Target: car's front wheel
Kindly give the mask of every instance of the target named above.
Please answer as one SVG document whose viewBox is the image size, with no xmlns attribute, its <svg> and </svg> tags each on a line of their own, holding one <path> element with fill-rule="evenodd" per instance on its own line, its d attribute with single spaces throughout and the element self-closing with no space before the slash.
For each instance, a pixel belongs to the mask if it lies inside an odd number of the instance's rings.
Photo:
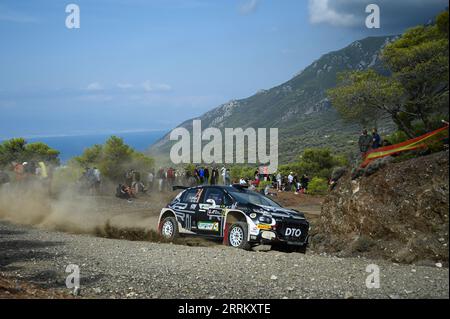
<svg viewBox="0 0 450 319">
<path fill-rule="evenodd" d="M 248 228 L 246 223 L 240 222 L 236 222 L 238 223 L 233 224 L 229 227 L 228 236 L 228 238 L 227 238 L 229 246 L 246 250 L 250 250 L 252 246 L 248 242 Z"/>
<path fill-rule="evenodd" d="M 175 218 L 171 217 L 167 217 L 163 219 L 163 220 L 160 227 L 160 236 L 167 240 L 174 240 L 177 236 L 178 238 L 178 224 Z"/>
</svg>

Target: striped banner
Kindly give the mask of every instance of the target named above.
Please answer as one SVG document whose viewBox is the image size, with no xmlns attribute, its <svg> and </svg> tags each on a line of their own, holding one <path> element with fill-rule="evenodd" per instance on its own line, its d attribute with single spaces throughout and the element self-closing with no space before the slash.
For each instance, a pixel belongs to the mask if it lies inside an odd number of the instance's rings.
<svg viewBox="0 0 450 319">
<path fill-rule="evenodd" d="M 427 147 L 426 142 L 440 134 L 444 132 L 446 133 L 446 136 L 448 136 L 448 132 L 449 126 L 447 125 L 444 127 L 413 139 L 408 140 L 404 142 L 397 144 L 372 150 L 366 153 L 364 157 L 364 161 L 361 165 L 362 169 L 369 165 L 372 161 L 376 159 L 386 157 L 398 153 L 406 151 L 414 150 Z"/>
</svg>

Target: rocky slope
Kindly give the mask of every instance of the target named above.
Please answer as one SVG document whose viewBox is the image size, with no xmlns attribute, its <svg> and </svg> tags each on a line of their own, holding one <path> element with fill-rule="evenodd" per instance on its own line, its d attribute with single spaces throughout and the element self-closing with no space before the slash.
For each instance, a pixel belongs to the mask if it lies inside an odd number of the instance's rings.
<svg viewBox="0 0 450 319">
<path fill-rule="evenodd" d="M 315 235 L 312 238 L 312 246 L 319 251 L 336 252 L 341 256 L 361 255 L 386 258 L 397 262 L 410 263 L 415 262 L 448 264 L 449 204 L 449 153 L 446 151 L 423 157 L 416 158 L 408 161 L 389 164 L 369 177 L 364 176 L 352 181 L 350 173 L 341 178 L 324 202 L 319 223 L 314 231 Z"/>
<path fill-rule="evenodd" d="M 199 118 L 202 122 L 202 127 L 232 128 L 243 127 L 241 128 L 254 127 L 279 128 L 280 154 L 280 160 L 284 163 L 296 158 L 301 150 L 307 147 L 330 146 L 342 152 L 351 148 L 352 141 L 358 133 L 358 127 L 342 121 L 336 112 L 331 106 L 326 96 L 326 91 L 336 85 L 336 77 L 340 72 L 352 70 L 364 70 L 368 68 L 373 68 L 383 72 L 383 68 L 380 58 L 380 51 L 396 37 L 370 37 L 353 43 L 344 49 L 326 54 L 312 64 L 290 80 L 283 84 L 268 90 L 262 90 L 249 98 L 231 101 L 208 112 Z M 151 147 L 150 153 L 155 156 L 168 156 L 172 144 L 167 135 Z M 192 119 L 179 126 L 192 130 Z M 389 124 L 385 122 L 385 128 L 390 129 Z"/>
</svg>

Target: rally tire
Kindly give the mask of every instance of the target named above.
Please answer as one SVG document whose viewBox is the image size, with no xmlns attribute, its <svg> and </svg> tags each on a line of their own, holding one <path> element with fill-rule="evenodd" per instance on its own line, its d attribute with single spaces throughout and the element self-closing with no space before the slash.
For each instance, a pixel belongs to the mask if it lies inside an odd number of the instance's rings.
<svg viewBox="0 0 450 319">
<path fill-rule="evenodd" d="M 237 222 L 235 223 L 230 225 L 229 228 L 227 236 L 228 236 L 227 241 L 229 246 L 236 248 L 247 250 L 251 250 L 252 246 L 248 241 L 248 225 L 244 222 Z"/>
<path fill-rule="evenodd" d="M 160 235 L 163 239 L 172 241 L 178 237 L 179 235 L 178 223 L 174 217 L 167 217 L 162 220 L 160 228 Z"/>
</svg>

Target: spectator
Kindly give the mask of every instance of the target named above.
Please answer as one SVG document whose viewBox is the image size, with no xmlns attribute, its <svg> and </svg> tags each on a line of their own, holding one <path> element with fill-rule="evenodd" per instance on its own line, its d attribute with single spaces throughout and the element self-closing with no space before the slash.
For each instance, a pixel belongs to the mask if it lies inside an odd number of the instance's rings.
<svg viewBox="0 0 450 319">
<path fill-rule="evenodd" d="M 282 177 L 279 171 L 276 176 L 277 188 L 278 192 L 281 192 L 282 190 Z"/>
<path fill-rule="evenodd" d="M 231 170 L 227 169 L 225 171 L 225 185 L 231 185 L 231 182 L 230 171 Z"/>
<path fill-rule="evenodd" d="M 165 173 L 163 168 L 160 168 L 157 175 L 158 188 L 159 192 L 162 192 L 164 184 Z"/>
<path fill-rule="evenodd" d="M 123 184 L 119 184 L 119 185 L 116 190 L 116 197 L 123 199 L 127 199 L 129 201 L 127 202 L 132 202 L 132 198 L 134 198 L 135 197 L 134 192 L 134 190 L 129 186 Z"/>
<path fill-rule="evenodd" d="M 295 175 L 293 181 L 295 189 L 295 194 L 298 195 L 300 191 L 300 182 L 297 175 Z"/>
<path fill-rule="evenodd" d="M 288 189 L 286 190 L 291 191 L 292 189 L 292 187 L 294 179 L 294 174 L 295 173 L 291 172 L 290 173 L 288 176 L 288 186 L 287 184 Z"/>
<path fill-rule="evenodd" d="M 171 187 L 173 187 L 175 183 L 175 178 L 176 178 L 175 174 L 175 170 L 171 167 L 167 170 L 167 185 L 169 192 L 171 189 Z"/>
<path fill-rule="evenodd" d="M 134 177 L 134 172 L 131 168 L 131 170 L 128 170 L 125 174 L 125 185 L 130 186 L 132 185 Z"/>
<path fill-rule="evenodd" d="M 147 179 L 148 189 L 151 190 L 153 189 L 154 178 L 154 174 L 153 171 L 150 171 L 147 176 Z"/>
<path fill-rule="evenodd" d="M 301 192 L 304 193 L 306 192 L 308 188 L 309 180 L 308 176 L 304 174 L 304 176 L 303 174 L 300 180 L 301 188 Z"/>
<path fill-rule="evenodd" d="M 216 185 L 218 183 L 219 177 L 219 172 L 217 168 L 215 167 L 214 167 L 211 174 L 211 185 Z"/>
<path fill-rule="evenodd" d="M 205 184 L 209 184 L 210 182 L 210 173 L 208 167 L 205 167 L 204 172 L 204 180 Z"/>
<path fill-rule="evenodd" d="M 362 158 L 370 149 L 372 144 L 372 137 L 368 135 L 368 133 L 367 129 L 365 129 L 361 132 L 363 133 L 360 135 L 358 143 Z"/>
<path fill-rule="evenodd" d="M 372 148 L 374 149 L 378 149 L 381 145 L 381 138 L 379 134 L 378 133 L 376 128 L 373 128 L 372 133 Z"/>
<path fill-rule="evenodd" d="M 200 184 L 204 184 L 205 182 L 205 170 L 204 168 L 200 168 L 198 171 L 199 176 Z"/>
<path fill-rule="evenodd" d="M 226 177 L 227 169 L 224 167 L 221 168 L 221 172 L 223 183 L 223 185 L 227 185 Z"/>
</svg>

